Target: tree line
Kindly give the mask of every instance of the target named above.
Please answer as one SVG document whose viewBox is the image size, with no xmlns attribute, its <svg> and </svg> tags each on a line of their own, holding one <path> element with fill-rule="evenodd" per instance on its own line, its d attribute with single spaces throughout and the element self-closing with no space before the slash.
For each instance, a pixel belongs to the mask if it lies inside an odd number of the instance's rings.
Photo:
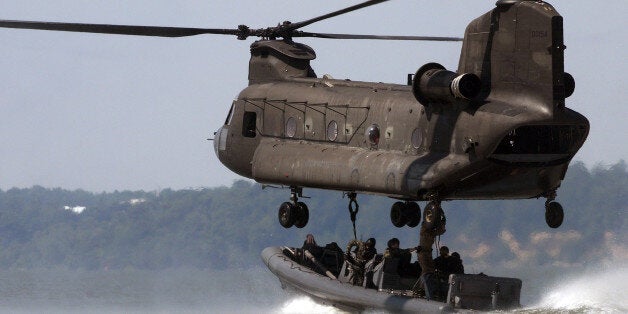
<svg viewBox="0 0 628 314">
<path fill-rule="evenodd" d="M 277 221 L 277 207 L 289 198 L 289 189 L 262 189 L 260 185 L 246 181 L 235 181 L 232 186 L 190 190 L 128 191 L 96 193 L 79 190 L 50 189 L 38 186 L 24 189 L 15 188 L 0 192 L 0 269 L 58 268 L 95 270 L 104 269 L 145 269 L 156 270 L 174 268 L 220 269 L 245 268 L 262 265 L 258 255 L 264 247 L 280 245 L 300 246 L 307 233 L 314 234 L 319 244 L 335 241 L 343 248 L 353 235 L 348 209 L 349 200 L 339 192 L 305 189 L 303 193 L 311 199 L 302 199 L 310 207 L 310 222 L 304 229 L 283 229 Z M 565 221 L 559 229 L 550 229 L 544 222 L 544 199 L 501 201 L 458 201 L 444 202 L 443 207 L 447 216 L 447 232 L 440 240 L 440 244 L 448 245 L 452 251 L 460 252 L 467 264 L 480 265 L 499 263 L 508 266 L 551 263 L 578 264 L 610 254 L 627 243 L 626 214 L 628 207 L 628 176 L 625 162 L 621 161 L 611 166 L 596 166 L 590 169 L 578 161 L 570 166 L 557 198 L 565 209 Z M 389 208 L 395 200 L 380 196 L 358 195 L 359 211 L 356 225 L 358 236 L 363 239 L 374 237 L 378 240 L 376 247 L 382 253 L 389 238 L 398 237 L 405 248 L 418 244 L 418 228 L 394 228 L 389 221 Z M 72 211 L 76 207 L 85 208 L 81 213 Z"/>
</svg>

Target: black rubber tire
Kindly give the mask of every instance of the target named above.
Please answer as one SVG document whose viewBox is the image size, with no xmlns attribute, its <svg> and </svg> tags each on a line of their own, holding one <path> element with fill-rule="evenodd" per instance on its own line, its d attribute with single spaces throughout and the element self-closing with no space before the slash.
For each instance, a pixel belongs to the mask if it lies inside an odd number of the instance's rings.
<svg viewBox="0 0 628 314">
<path fill-rule="evenodd" d="M 295 208 L 295 207 L 292 203 L 288 202 L 285 202 L 280 205 L 278 212 L 278 217 L 280 225 L 285 228 L 289 228 L 293 226 L 295 222 L 295 217 L 297 214 Z"/>
<path fill-rule="evenodd" d="M 424 209 L 423 216 L 423 226 L 428 229 L 434 229 L 440 225 L 441 221 L 443 212 L 440 206 L 433 202 L 429 202 Z"/>
<path fill-rule="evenodd" d="M 406 203 L 402 202 L 395 202 L 391 207 L 390 216 L 391 222 L 395 227 L 400 228 L 407 224 L 408 219 L 406 216 L 407 211 L 407 207 Z"/>
<path fill-rule="evenodd" d="M 309 210 L 306 204 L 302 202 L 298 202 L 296 207 L 296 211 L 297 213 L 296 218 L 294 224 L 297 228 L 302 228 L 306 226 L 309 220 Z"/>
<path fill-rule="evenodd" d="M 546 205 L 545 218 L 547 225 L 551 228 L 557 228 L 561 226 L 564 218 L 564 212 L 561 204 L 557 202 L 550 202 Z"/>
<path fill-rule="evenodd" d="M 419 225 L 419 224 L 421 220 L 421 209 L 418 203 L 414 202 L 407 202 L 407 213 L 409 218 L 407 224 L 408 227 L 413 228 Z"/>
</svg>

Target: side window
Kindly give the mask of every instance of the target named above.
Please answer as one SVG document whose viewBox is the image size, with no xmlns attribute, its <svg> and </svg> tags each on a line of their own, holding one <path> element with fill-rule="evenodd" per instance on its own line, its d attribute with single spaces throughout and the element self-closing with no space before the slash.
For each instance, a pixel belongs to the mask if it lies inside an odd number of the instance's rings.
<svg viewBox="0 0 628 314">
<path fill-rule="evenodd" d="M 256 112 L 245 112 L 243 118 L 243 126 L 242 135 L 245 137 L 250 137 L 252 138 L 256 136 Z"/>
</svg>

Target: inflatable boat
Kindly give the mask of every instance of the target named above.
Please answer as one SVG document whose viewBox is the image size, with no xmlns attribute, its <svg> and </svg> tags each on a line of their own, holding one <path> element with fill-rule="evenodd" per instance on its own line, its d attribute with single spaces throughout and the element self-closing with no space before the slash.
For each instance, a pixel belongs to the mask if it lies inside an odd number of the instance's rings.
<svg viewBox="0 0 628 314">
<path fill-rule="evenodd" d="M 494 277 L 481 274 L 451 274 L 446 282 L 436 289 L 444 292 L 439 295 L 432 292 L 426 294 L 421 288 L 421 280 L 411 275 L 398 273 L 399 260 L 394 258 L 384 258 L 381 254 L 366 262 L 362 270 L 357 272 L 350 254 L 346 255 L 336 244 L 335 248 L 328 246 L 313 254 L 301 248 L 279 247 L 268 247 L 262 251 L 261 258 L 272 273 L 276 275 L 284 288 L 290 288 L 309 296 L 320 303 L 351 311 L 361 311 L 369 309 L 378 309 L 400 313 L 432 313 L 504 310 L 520 307 L 521 280 L 516 278 Z"/>
</svg>

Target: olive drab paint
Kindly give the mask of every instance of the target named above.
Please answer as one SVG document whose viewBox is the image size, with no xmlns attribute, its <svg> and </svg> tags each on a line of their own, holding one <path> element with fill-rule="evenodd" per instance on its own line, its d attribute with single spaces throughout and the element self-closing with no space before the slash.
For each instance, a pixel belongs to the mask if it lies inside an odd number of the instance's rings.
<svg viewBox="0 0 628 314">
<path fill-rule="evenodd" d="M 418 102 L 412 86 L 317 78 L 308 62 L 316 57 L 311 47 L 288 40 L 259 40 L 251 46 L 249 86 L 241 92 L 233 105 L 233 117 L 219 130 L 218 157 L 232 171 L 262 183 L 380 194 L 406 200 L 427 200 L 436 192 L 439 200 L 462 199 L 515 199 L 545 196 L 558 188 L 570 161 L 588 136 L 589 124 L 585 117 L 565 107 L 564 52 L 562 18 L 550 4 L 537 1 L 499 1 L 496 8 L 471 22 L 465 32 L 457 75 L 474 74 L 481 83 L 475 97 L 468 99 L 453 96 L 428 98 L 425 102 Z M 247 114 L 255 114 L 254 136 L 245 136 Z M 368 130 L 375 126 L 380 134 L 377 143 L 369 139 Z M 423 89 L 443 88 L 430 83 L 429 78 Z M 414 76 L 415 83 L 422 79 Z"/>
</svg>

